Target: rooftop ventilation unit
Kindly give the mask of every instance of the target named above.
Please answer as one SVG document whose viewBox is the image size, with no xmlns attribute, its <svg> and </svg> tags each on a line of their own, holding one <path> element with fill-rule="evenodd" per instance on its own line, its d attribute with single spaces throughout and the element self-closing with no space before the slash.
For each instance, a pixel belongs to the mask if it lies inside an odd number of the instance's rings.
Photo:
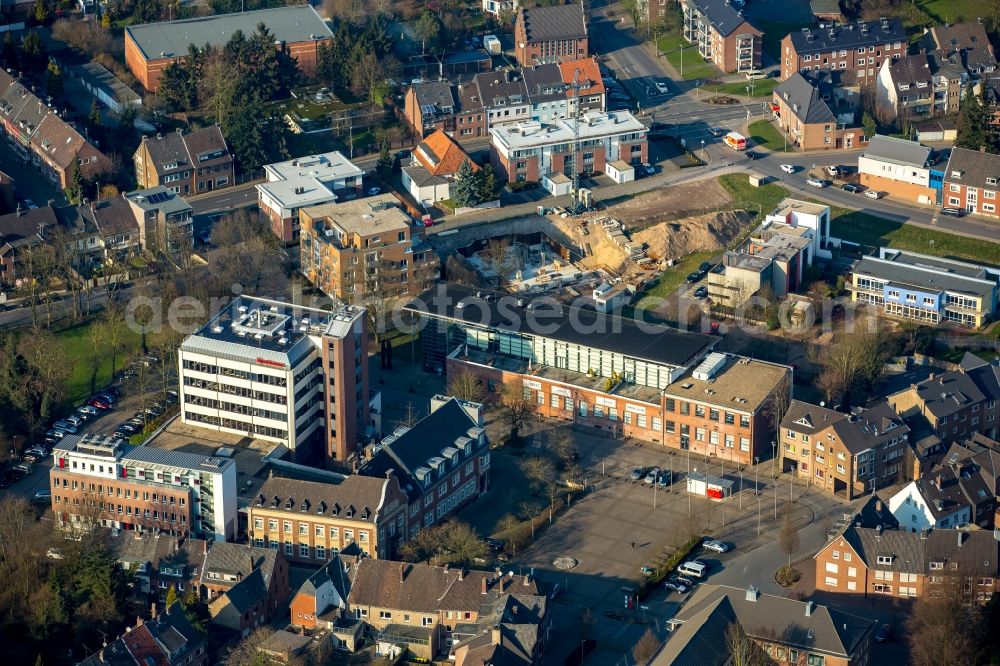
<svg viewBox="0 0 1000 666">
<path fill-rule="evenodd" d="M 692 378 L 704 381 L 708 381 L 718 372 L 723 368 L 726 362 L 726 355 L 718 352 L 714 352 L 709 354 L 701 364 L 696 368 L 692 374 Z"/>
</svg>

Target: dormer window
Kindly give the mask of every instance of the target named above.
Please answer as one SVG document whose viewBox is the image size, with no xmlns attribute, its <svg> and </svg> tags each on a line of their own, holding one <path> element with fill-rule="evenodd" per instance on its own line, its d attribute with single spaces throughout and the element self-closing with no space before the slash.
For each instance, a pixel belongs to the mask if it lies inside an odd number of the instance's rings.
<svg viewBox="0 0 1000 666">
<path fill-rule="evenodd" d="M 962 176 L 962 172 L 956 170 L 951 172 L 951 177 L 954 179 L 960 180 Z"/>
<path fill-rule="evenodd" d="M 290 498 L 286 500 L 284 507 L 286 510 L 290 510 L 293 508 L 294 504 L 294 499 Z"/>
<path fill-rule="evenodd" d="M 337 516 L 340 512 L 340 508 L 339 503 L 334 503 L 331 513 L 333 516 Z"/>
<path fill-rule="evenodd" d="M 300 506 L 300 511 L 304 512 L 308 511 L 310 506 L 310 502 L 307 500 L 303 500 Z"/>
<path fill-rule="evenodd" d="M 353 517 L 354 513 L 355 513 L 355 509 L 353 505 L 349 505 L 346 510 L 345 515 L 345 516 L 349 518 Z"/>
<path fill-rule="evenodd" d="M 325 501 L 320 501 L 317 508 L 317 514 L 324 514 L 326 511 L 326 505 Z"/>
<path fill-rule="evenodd" d="M 995 177 L 986 177 L 986 184 L 994 186 L 998 184 L 998 179 Z"/>
<path fill-rule="evenodd" d="M 259 506 L 263 506 L 265 499 L 263 495 L 259 493 L 256 499 L 256 505 Z"/>
<path fill-rule="evenodd" d="M 882 565 L 891 565 L 895 556 L 889 555 L 878 555 L 877 558 L 877 564 Z"/>
<path fill-rule="evenodd" d="M 271 504 L 270 503 L 271 508 L 276 508 L 280 505 L 280 500 L 278 496 L 274 496 L 272 499 Z"/>
</svg>

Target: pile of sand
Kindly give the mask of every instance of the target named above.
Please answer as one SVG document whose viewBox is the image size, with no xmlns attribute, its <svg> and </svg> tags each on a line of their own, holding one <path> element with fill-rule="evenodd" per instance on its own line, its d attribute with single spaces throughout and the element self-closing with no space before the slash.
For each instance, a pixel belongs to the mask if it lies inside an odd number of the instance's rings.
<svg viewBox="0 0 1000 666">
<path fill-rule="evenodd" d="M 648 256 L 656 260 L 680 259 L 692 252 L 723 249 L 749 225 L 754 216 L 744 211 L 724 211 L 689 217 L 674 221 L 660 223 L 633 234 L 632 239 L 645 245 Z"/>
</svg>

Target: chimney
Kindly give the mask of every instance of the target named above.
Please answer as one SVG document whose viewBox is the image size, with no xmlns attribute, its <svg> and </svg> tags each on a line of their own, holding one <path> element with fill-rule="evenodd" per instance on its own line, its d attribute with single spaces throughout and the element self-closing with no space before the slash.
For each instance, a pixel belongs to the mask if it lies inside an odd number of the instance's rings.
<svg viewBox="0 0 1000 666">
<path fill-rule="evenodd" d="M 488 591 L 488 584 L 487 577 L 483 576 L 481 580 L 481 594 L 486 595 Z"/>
<path fill-rule="evenodd" d="M 400 564 L 400 581 L 405 580 L 406 568 L 406 563 L 402 562 Z"/>
<path fill-rule="evenodd" d="M 986 152 L 986 147 L 984 146 L 980 146 L 980 150 L 979 148 L 980 153 L 985 154 Z"/>
<path fill-rule="evenodd" d="M 926 528 L 921 528 L 920 532 L 920 536 L 922 540 L 927 540 L 928 528 L 924 527 Z"/>
<path fill-rule="evenodd" d="M 934 482 L 936 487 L 939 491 L 942 489 L 942 475 L 939 473 L 935 478 Z"/>
<path fill-rule="evenodd" d="M 464 568 L 460 567 L 458 570 L 458 581 L 462 581 L 464 578 Z"/>
<path fill-rule="evenodd" d="M 747 588 L 745 598 L 746 601 L 757 602 L 760 594 L 758 589 L 751 585 Z"/>
<path fill-rule="evenodd" d="M 502 638 L 501 631 L 498 626 L 491 629 L 492 641 L 492 645 L 500 645 L 502 642 Z"/>
<path fill-rule="evenodd" d="M 883 509 L 883 505 L 881 500 L 877 500 L 876 503 L 875 507 L 876 511 L 880 513 Z"/>
<path fill-rule="evenodd" d="M 155 620 L 157 618 L 158 614 L 157 605 L 154 601 L 151 605 L 151 619 Z"/>
<path fill-rule="evenodd" d="M 812 615 L 814 604 L 812 601 L 806 601 L 805 606 L 805 617 L 809 617 Z"/>
<path fill-rule="evenodd" d="M 443 570 L 446 575 L 449 571 L 450 570 L 448 562 L 443 565 Z"/>
</svg>

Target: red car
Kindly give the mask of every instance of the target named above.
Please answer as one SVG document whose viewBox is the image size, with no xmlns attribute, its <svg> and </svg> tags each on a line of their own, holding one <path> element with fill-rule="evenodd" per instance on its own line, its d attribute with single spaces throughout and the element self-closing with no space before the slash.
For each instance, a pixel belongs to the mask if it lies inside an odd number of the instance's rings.
<svg viewBox="0 0 1000 666">
<path fill-rule="evenodd" d="M 87 404 L 101 410 L 106 410 L 110 409 L 110 405 L 105 401 L 99 398 L 95 397 L 88 400 Z"/>
</svg>

